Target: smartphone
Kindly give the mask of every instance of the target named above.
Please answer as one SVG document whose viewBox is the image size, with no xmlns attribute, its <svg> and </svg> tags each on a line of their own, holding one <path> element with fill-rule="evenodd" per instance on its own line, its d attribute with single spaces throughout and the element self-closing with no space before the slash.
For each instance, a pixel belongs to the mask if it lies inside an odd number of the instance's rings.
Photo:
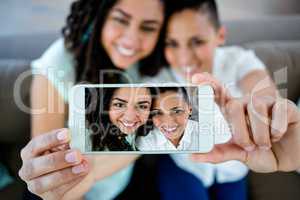
<svg viewBox="0 0 300 200">
<path fill-rule="evenodd" d="M 114 153 L 161 154 L 180 153 L 205 153 L 211 151 L 214 145 L 216 140 L 213 127 L 216 106 L 214 102 L 214 93 L 212 88 L 208 85 L 197 86 L 184 84 L 167 83 L 165 84 L 87 84 L 77 85 L 72 88 L 69 95 L 69 126 L 71 133 L 71 147 L 76 148 L 87 154 L 96 153 Z"/>
</svg>

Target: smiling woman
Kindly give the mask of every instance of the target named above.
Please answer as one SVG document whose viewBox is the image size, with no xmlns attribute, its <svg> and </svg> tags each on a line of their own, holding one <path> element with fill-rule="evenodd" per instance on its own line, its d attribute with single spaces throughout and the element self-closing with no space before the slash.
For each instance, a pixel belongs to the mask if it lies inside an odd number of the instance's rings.
<svg viewBox="0 0 300 200">
<path fill-rule="evenodd" d="M 133 63 L 137 60 L 144 58 L 148 53 L 154 49 L 155 43 L 159 35 L 159 30 L 163 23 L 163 15 L 161 11 L 163 9 L 162 5 L 159 1 L 149 2 L 151 1 L 146 1 L 141 4 L 137 4 L 132 1 L 128 3 L 121 1 L 117 4 L 116 4 L 108 14 L 108 17 L 103 27 L 103 33 L 101 37 L 101 41 L 106 51 L 110 56 L 113 63 L 121 68 L 125 68 Z M 161 9 L 151 9 L 155 7 L 159 8 Z M 145 13 L 143 11 L 145 10 L 149 10 Z"/>
<path fill-rule="evenodd" d="M 149 151 L 173 151 L 177 150 L 184 151 L 199 151 L 201 147 L 200 146 L 201 135 L 199 127 L 199 120 L 191 120 L 192 112 L 192 105 L 189 97 L 187 93 L 186 88 L 182 87 L 158 87 L 159 94 L 153 100 L 153 104 L 151 112 L 151 117 L 153 121 L 154 129 L 149 132 L 145 137 L 141 137 L 137 138 L 137 145 L 140 150 Z"/>
<path fill-rule="evenodd" d="M 136 136 L 146 135 L 152 128 L 152 124 L 149 119 L 150 111 L 152 104 L 152 96 L 154 93 L 152 89 L 148 88 L 97 88 L 99 89 L 88 88 L 85 95 L 86 101 L 86 108 L 96 108 L 85 116 L 88 123 L 88 129 L 91 136 L 92 144 L 91 151 L 130 151 L 137 150 L 135 146 L 134 141 Z M 97 100 L 92 101 L 93 95 L 97 95 Z"/>
<path fill-rule="evenodd" d="M 70 52 L 72 52 L 77 62 L 76 80 L 79 81 L 99 82 L 99 70 L 114 70 L 118 69 L 123 70 L 128 69 L 131 65 L 139 64 L 139 69 L 142 75 L 150 75 L 156 73 L 155 66 L 158 71 L 158 65 L 162 50 L 164 30 L 164 23 L 167 16 L 165 5 L 166 0 L 158 0 L 154 1 L 148 0 L 142 2 L 134 0 L 113 0 L 105 1 L 93 0 L 88 3 L 81 1 L 76 2 L 72 7 L 72 11 L 63 30 L 65 45 Z M 113 82 L 117 83 L 121 81 L 118 76 L 103 78 L 104 83 Z M 84 9 L 89 14 L 84 16 L 79 13 Z M 149 73 L 149 66 L 153 67 Z"/>
<path fill-rule="evenodd" d="M 154 69 L 158 56 L 158 52 L 163 40 L 163 25 L 166 19 L 166 0 L 75 0 L 71 6 L 71 11 L 66 21 L 66 25 L 63 30 L 63 37 L 50 46 L 41 58 L 32 62 L 31 66 L 36 75 L 33 79 L 31 97 L 32 109 L 47 108 L 63 108 L 39 114 L 32 114 L 32 137 L 43 137 L 50 132 L 54 134 L 59 133 L 67 137 L 65 128 L 64 133 L 60 133 L 62 128 L 66 125 L 68 120 L 67 109 L 69 102 L 68 93 L 72 86 L 82 81 L 93 83 L 120 83 L 125 82 L 121 79 L 128 68 L 137 69 L 137 73 L 130 77 L 137 83 L 141 82 L 141 72 L 145 69 L 156 73 Z M 42 157 L 35 156 L 29 160 L 24 158 L 22 170 L 28 171 L 28 166 L 40 159 L 47 160 L 47 156 L 53 156 L 57 161 L 56 165 L 43 164 L 39 165 L 40 173 L 32 173 L 30 179 L 24 175 L 22 179 L 26 181 L 29 187 L 34 183 L 45 183 L 39 184 L 41 190 L 29 189 L 34 193 L 46 199 L 59 199 L 77 196 L 82 197 L 92 188 L 96 190 L 109 187 L 109 191 L 99 192 L 93 198 L 112 199 L 125 188 L 130 179 L 132 168 L 130 164 L 138 156 L 117 156 L 113 158 L 98 156 L 92 157 L 84 156 L 69 147 L 69 140 L 65 140 L 66 144 L 63 149 L 50 149 L 43 143 L 39 143 L 41 149 L 46 149 Z M 66 159 L 57 157 L 71 154 L 73 160 L 80 160 L 70 165 L 64 163 Z M 69 171 L 69 179 L 61 176 L 61 171 Z M 78 168 L 85 173 L 73 173 L 72 166 L 78 172 Z M 116 174 L 105 181 L 100 180 L 115 173 Z M 69 184 L 73 187 L 58 187 Z M 83 176 L 82 181 L 78 181 L 79 176 Z M 118 173 L 123 169 L 126 173 Z M 106 185 L 100 187 L 100 183 Z M 56 174 L 60 174 L 58 179 Z M 62 192 L 61 188 L 66 188 Z"/>
</svg>

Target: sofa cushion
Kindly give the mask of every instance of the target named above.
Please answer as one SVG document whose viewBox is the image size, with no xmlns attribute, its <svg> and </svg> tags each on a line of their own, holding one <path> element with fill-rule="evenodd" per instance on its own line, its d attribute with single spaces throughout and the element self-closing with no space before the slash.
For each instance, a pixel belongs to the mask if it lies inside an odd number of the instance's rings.
<svg viewBox="0 0 300 200">
<path fill-rule="evenodd" d="M 0 39 L 0 45 L 1 43 L 0 52 L 0 59 L 21 59 L 32 60 L 40 57 L 42 54 L 50 45 L 53 42 L 60 36 L 58 33 L 46 33 L 42 34 L 38 34 L 18 35 L 13 35 L 1 36 Z"/>
<path fill-rule="evenodd" d="M 258 57 L 265 63 L 278 88 L 279 88 L 282 95 L 286 97 L 286 88 L 287 90 L 287 97 L 295 102 L 296 102 L 300 96 L 300 40 L 298 41 L 266 41 L 250 43 L 243 45 L 247 48 L 253 49 Z"/>
<path fill-rule="evenodd" d="M 29 105 L 29 95 L 31 79 L 31 73 L 29 65 L 29 62 L 21 60 L 0 60 L 0 111 L 0 122 L 1 120 L 0 129 L 0 143 L 11 143 L 22 142 L 26 141 L 29 137 L 30 129 L 30 114 L 28 109 L 23 111 L 21 108 L 25 106 L 28 107 Z"/>
<path fill-rule="evenodd" d="M 299 199 L 300 195 L 300 175 L 295 172 L 286 173 L 282 172 L 267 174 L 263 174 L 251 172 L 248 177 L 249 183 L 249 189 L 250 199 L 257 200 L 265 200 L 269 199 L 274 200 L 281 200 L 283 199 L 288 200 L 292 200 Z"/>
<path fill-rule="evenodd" d="M 300 15 L 282 15 L 278 16 L 266 16 L 258 19 L 254 17 L 255 18 L 231 19 L 224 21 L 224 25 L 226 26 L 228 34 L 227 41 L 226 43 L 229 45 L 240 45 L 251 42 L 269 40 L 300 40 Z"/>
</svg>

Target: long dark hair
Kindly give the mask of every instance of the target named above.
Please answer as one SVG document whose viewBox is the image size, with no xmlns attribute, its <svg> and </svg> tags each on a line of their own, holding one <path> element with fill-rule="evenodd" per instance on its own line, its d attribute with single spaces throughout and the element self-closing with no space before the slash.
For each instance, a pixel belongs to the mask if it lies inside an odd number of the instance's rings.
<svg viewBox="0 0 300 200">
<path fill-rule="evenodd" d="M 65 46 L 73 55 L 76 62 L 76 82 L 85 81 L 92 83 L 99 83 L 99 70 L 106 70 L 117 69 L 114 65 L 102 46 L 99 41 L 99 40 L 104 23 L 111 8 L 116 4 L 118 0 L 78 0 L 71 4 L 71 12 L 67 19 L 66 25 L 62 31 L 64 38 Z M 153 76 L 159 71 L 161 64 L 160 65 L 163 55 L 163 46 L 165 34 L 165 23 L 164 23 L 156 46 L 151 54 L 139 62 L 139 68 L 141 75 L 146 75 Z M 117 75 L 111 75 L 108 77 L 103 77 L 102 83 L 119 83 L 121 78 Z M 165 18 L 164 22 L 166 22 L 168 18 L 167 0 L 159 0 L 164 3 L 164 12 Z"/>
<path fill-rule="evenodd" d="M 116 126 L 110 121 L 108 112 L 112 98 L 114 94 L 118 88 L 87 88 L 85 92 L 86 106 L 87 110 L 86 119 L 86 127 L 88 127 L 88 130 L 91 135 L 92 147 L 92 151 L 102 151 L 106 149 L 113 151 L 132 151 L 133 149 L 126 140 L 125 137 L 128 135 L 124 133 Z M 138 128 L 136 132 L 136 136 L 146 136 L 153 128 L 153 124 L 150 116 L 146 123 Z M 152 88 L 148 88 L 152 99 L 155 95 L 156 91 Z M 152 104 L 150 108 L 152 110 Z"/>
</svg>

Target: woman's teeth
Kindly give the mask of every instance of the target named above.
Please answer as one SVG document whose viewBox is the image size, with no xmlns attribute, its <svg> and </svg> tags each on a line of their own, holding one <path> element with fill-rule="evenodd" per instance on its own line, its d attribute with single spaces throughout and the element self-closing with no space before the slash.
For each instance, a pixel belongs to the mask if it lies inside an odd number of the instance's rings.
<svg viewBox="0 0 300 200">
<path fill-rule="evenodd" d="M 131 128 L 135 127 L 136 123 L 133 123 L 121 122 L 126 128 Z"/>
<path fill-rule="evenodd" d="M 120 54 L 122 54 L 124 56 L 128 56 L 128 57 L 132 56 L 136 54 L 136 51 L 135 50 L 126 48 L 121 46 L 117 46 L 116 48 Z"/>
<path fill-rule="evenodd" d="M 163 127 L 163 130 L 169 133 L 174 132 L 177 128 L 178 127 L 167 128 Z"/>
</svg>

